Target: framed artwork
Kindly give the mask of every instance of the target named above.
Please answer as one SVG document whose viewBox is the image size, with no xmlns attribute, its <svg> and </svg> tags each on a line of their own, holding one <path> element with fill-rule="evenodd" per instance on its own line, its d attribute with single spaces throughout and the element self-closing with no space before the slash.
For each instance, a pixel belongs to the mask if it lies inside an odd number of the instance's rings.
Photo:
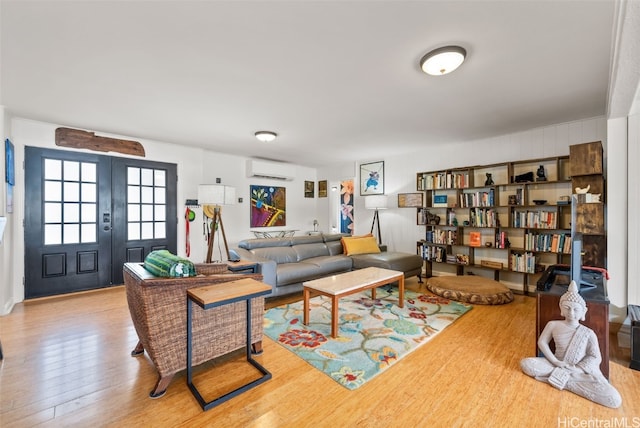
<svg viewBox="0 0 640 428">
<path fill-rule="evenodd" d="M 10 185 L 15 185 L 15 174 L 14 147 L 10 140 L 6 138 L 5 143 L 5 160 L 6 182 Z"/>
<path fill-rule="evenodd" d="M 318 198 L 327 197 L 327 180 L 321 180 L 319 181 L 318 182 Z"/>
<path fill-rule="evenodd" d="M 398 208 L 413 207 L 419 207 L 417 208 L 423 207 L 423 193 L 398 193 Z"/>
<path fill-rule="evenodd" d="M 360 165 L 360 196 L 384 194 L 384 161 L 379 161 L 377 162 L 369 163 Z"/>
<path fill-rule="evenodd" d="M 313 198 L 314 196 L 314 182 L 312 181 L 305 181 L 304 184 L 304 197 L 307 198 Z"/>
<path fill-rule="evenodd" d="M 256 227 L 286 226 L 286 188 L 282 187 L 255 185 L 250 185 L 250 194 L 251 198 L 250 209 L 250 227 Z"/>
</svg>

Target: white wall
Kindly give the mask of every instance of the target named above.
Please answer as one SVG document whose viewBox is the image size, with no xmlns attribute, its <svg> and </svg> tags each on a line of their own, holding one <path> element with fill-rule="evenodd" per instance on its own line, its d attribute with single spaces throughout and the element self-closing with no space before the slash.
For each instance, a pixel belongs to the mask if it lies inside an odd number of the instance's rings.
<svg viewBox="0 0 640 428">
<path fill-rule="evenodd" d="M 640 252 L 639 248 L 640 236 L 640 223 L 638 219 L 640 211 L 640 169 L 638 165 L 640 161 L 640 112 L 628 117 L 628 154 L 627 158 L 628 166 L 628 204 L 627 220 L 628 232 L 627 237 L 628 257 L 627 261 L 628 271 L 627 281 L 628 287 L 628 304 L 640 305 Z"/>
</svg>

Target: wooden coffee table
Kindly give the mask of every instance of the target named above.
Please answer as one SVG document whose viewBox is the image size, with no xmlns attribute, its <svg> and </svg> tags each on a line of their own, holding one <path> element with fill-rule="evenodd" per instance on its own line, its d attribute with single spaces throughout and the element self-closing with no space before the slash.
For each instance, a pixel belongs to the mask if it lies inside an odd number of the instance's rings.
<svg viewBox="0 0 640 428">
<path fill-rule="evenodd" d="M 309 318 L 309 301 L 311 293 L 323 295 L 332 298 L 331 321 L 331 337 L 337 337 L 338 325 L 338 302 L 339 298 L 368 289 L 372 289 L 372 299 L 375 299 L 376 291 L 377 287 L 398 281 L 399 287 L 399 303 L 398 305 L 401 309 L 404 305 L 404 272 L 374 267 L 370 267 L 306 282 L 303 283 L 304 314 L 303 323 L 308 326 Z"/>
</svg>

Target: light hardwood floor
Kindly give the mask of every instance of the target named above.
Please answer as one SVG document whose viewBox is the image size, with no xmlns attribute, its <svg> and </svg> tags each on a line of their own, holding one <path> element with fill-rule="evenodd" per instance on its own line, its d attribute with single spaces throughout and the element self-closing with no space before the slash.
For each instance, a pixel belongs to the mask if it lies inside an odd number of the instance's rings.
<svg viewBox="0 0 640 428">
<path fill-rule="evenodd" d="M 157 377 L 147 356 L 135 358 L 128 355 L 138 341 L 129 316 L 123 286 L 109 289 L 17 304 L 11 314 L 0 318 L 0 333 L 4 354 L 0 369 L 0 427 L 55 426 L 165 426 L 294 427 L 355 426 L 362 427 L 421 426 L 438 427 L 483 426 L 572 427 L 624 422 L 623 427 L 640 427 L 640 372 L 628 369 L 629 351 L 618 348 L 614 332 L 611 337 L 610 381 L 621 393 L 624 402 L 620 409 L 608 409 L 565 391 L 561 391 L 523 375 L 519 367 L 520 358 L 534 355 L 535 298 L 518 295 L 512 304 L 490 307 L 477 305 L 444 332 L 356 391 L 347 390 L 276 343 L 265 337 L 263 355 L 256 358 L 274 375 L 271 380 L 207 412 L 202 411 L 186 386 L 184 371 L 176 376 L 164 397 L 153 400 L 147 396 Z M 237 352 L 199 370 L 195 382 L 207 398 L 256 375 L 243 361 L 244 352 Z M 268 302 L 268 307 L 299 299 L 302 295 Z M 413 279 L 409 279 L 406 288 L 426 290 Z"/>
</svg>

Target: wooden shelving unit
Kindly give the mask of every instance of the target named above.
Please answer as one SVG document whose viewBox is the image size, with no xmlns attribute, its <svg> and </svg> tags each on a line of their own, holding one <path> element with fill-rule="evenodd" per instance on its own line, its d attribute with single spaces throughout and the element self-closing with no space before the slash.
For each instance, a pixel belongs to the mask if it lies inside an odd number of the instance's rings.
<svg viewBox="0 0 640 428">
<path fill-rule="evenodd" d="M 437 275 L 474 273 L 493 278 L 507 284 L 515 291 L 526 293 L 535 291 L 537 279 L 549 264 L 570 263 L 571 236 L 570 232 L 572 183 L 569 169 L 569 155 L 416 173 L 416 189 L 425 193 L 425 207 L 418 208 L 417 223 L 425 225 L 425 236 L 417 242 L 417 249 L 423 257 L 427 276 Z"/>
</svg>

